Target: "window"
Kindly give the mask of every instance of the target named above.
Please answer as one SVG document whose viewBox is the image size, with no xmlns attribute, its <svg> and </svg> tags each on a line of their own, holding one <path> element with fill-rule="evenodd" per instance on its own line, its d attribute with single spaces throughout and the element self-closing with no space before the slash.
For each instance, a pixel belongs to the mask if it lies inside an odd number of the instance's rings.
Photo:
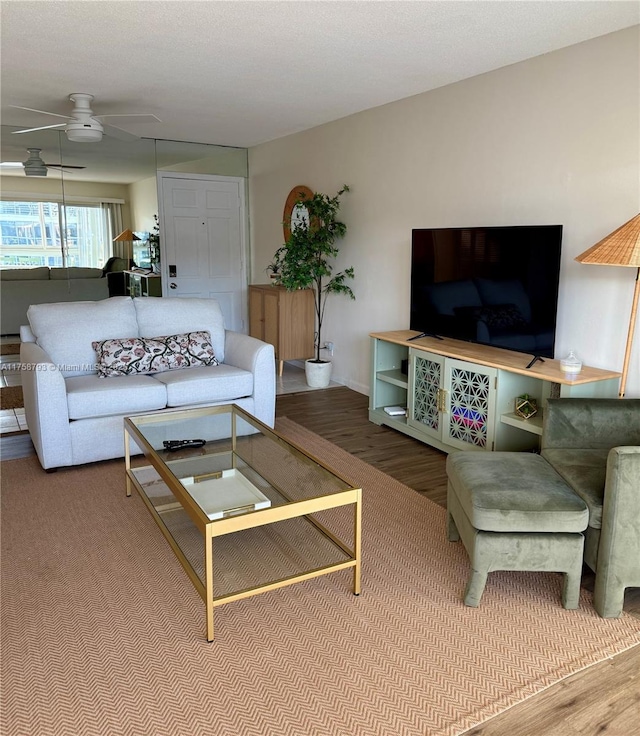
<svg viewBox="0 0 640 736">
<path fill-rule="evenodd" d="M 47 202 L 0 201 L 0 266 L 4 268 L 16 268 L 42 266 L 56 267 L 77 266 L 102 268 L 111 254 L 111 246 L 105 212 L 99 205 L 78 205 Z"/>
</svg>

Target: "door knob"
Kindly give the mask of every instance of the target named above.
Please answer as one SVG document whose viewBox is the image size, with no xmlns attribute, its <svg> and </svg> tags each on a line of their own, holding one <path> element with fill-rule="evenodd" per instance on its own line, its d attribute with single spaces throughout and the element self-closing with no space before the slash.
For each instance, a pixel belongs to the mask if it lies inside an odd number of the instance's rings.
<svg viewBox="0 0 640 736">
<path fill-rule="evenodd" d="M 176 289 L 177 287 L 176 283 L 172 282 L 170 284 L 170 288 L 172 289 Z"/>
</svg>

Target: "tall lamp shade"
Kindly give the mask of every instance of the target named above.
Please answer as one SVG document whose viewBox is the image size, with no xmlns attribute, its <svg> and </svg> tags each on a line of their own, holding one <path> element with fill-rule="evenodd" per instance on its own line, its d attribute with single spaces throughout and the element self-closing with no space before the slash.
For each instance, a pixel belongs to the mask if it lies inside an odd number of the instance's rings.
<svg viewBox="0 0 640 736">
<path fill-rule="evenodd" d="M 640 294 L 640 213 L 577 257 L 576 261 L 587 264 L 636 268 L 636 275 L 625 354 L 619 394 L 622 399 L 625 394 L 627 378 Z"/>
<path fill-rule="evenodd" d="M 129 262 L 133 259 L 133 242 L 141 240 L 130 228 L 120 233 L 116 238 L 112 239 L 114 243 L 118 243 L 120 252 L 114 254 L 125 259 Z"/>
</svg>

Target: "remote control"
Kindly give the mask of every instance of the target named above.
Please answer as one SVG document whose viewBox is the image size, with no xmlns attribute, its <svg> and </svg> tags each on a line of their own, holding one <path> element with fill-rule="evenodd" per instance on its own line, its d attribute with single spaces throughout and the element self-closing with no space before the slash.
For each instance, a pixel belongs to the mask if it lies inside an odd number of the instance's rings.
<svg viewBox="0 0 640 736">
<path fill-rule="evenodd" d="M 202 439 L 187 439 L 185 440 L 167 440 L 163 441 L 163 446 L 167 451 L 172 452 L 185 448 L 201 447 L 206 444 L 206 441 Z"/>
</svg>

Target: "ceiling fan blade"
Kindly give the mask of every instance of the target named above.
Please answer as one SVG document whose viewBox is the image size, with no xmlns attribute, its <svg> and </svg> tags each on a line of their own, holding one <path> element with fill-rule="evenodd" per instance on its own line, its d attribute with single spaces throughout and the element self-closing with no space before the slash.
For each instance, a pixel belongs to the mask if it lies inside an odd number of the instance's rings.
<svg viewBox="0 0 640 736">
<path fill-rule="evenodd" d="M 131 141 L 139 140 L 139 136 L 135 135 L 115 126 L 104 124 L 103 126 L 105 134 L 117 139 L 130 142 Z"/>
<path fill-rule="evenodd" d="M 32 132 L 42 130 L 57 128 L 64 127 L 68 124 L 62 123 L 60 124 L 51 125 L 47 126 L 43 126 L 29 129 L 25 129 L 16 131 L 12 131 L 12 134 L 20 134 Z"/>
<path fill-rule="evenodd" d="M 77 170 L 81 170 L 87 168 L 84 166 L 69 165 L 61 164 L 53 164 L 45 163 L 46 168 L 53 168 L 65 170 L 71 170 L 73 169 Z"/>
<path fill-rule="evenodd" d="M 63 166 L 52 166 L 45 164 L 47 169 L 55 172 L 76 173 L 79 169 L 83 169 L 86 167 L 74 166 L 69 167 Z"/>
<path fill-rule="evenodd" d="M 66 115 L 63 115 L 42 110 L 25 107 L 13 105 L 8 106 L 17 109 L 25 110 L 38 113 L 59 117 L 67 119 L 70 119 L 70 116 Z"/>
<path fill-rule="evenodd" d="M 95 118 L 101 121 L 105 118 L 120 118 L 119 122 L 122 124 L 133 123 L 149 123 L 162 122 L 158 117 L 152 114 L 136 113 L 132 113 L 130 114 L 116 114 L 94 115 Z"/>
</svg>

